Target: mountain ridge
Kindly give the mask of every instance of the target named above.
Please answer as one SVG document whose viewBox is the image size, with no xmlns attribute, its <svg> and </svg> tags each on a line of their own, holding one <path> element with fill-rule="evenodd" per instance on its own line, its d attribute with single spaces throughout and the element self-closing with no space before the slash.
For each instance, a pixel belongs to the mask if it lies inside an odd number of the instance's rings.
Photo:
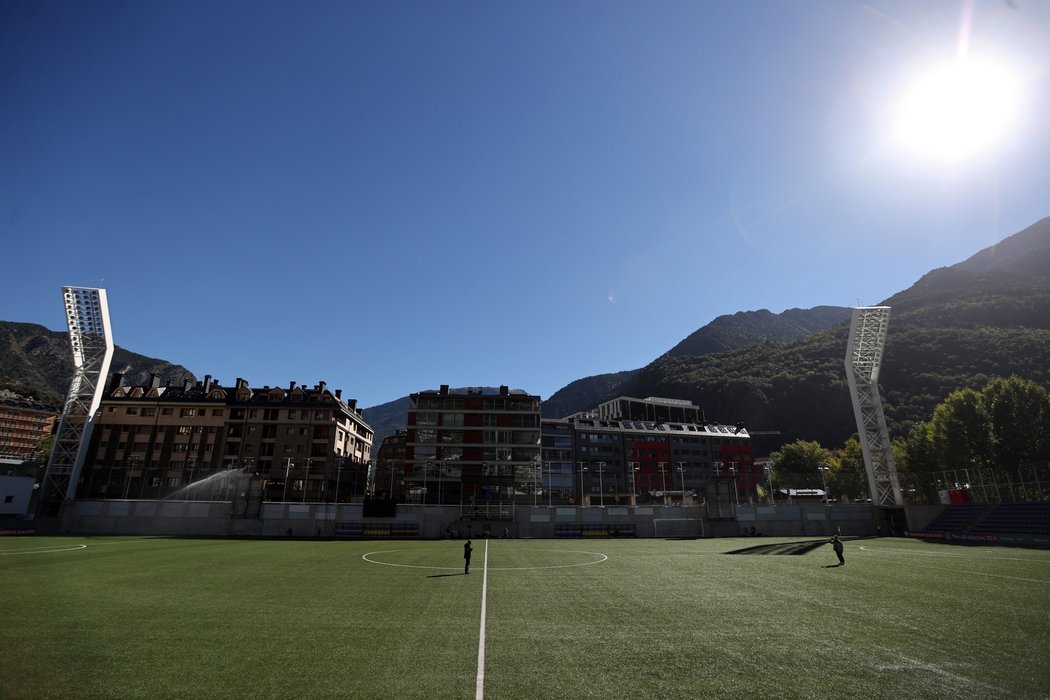
<svg viewBox="0 0 1050 700">
<path fill-rule="evenodd" d="M 855 431 L 843 366 L 850 308 L 819 306 L 807 309 L 741 311 L 716 318 L 643 367 L 574 380 L 543 402 L 543 416 L 560 417 L 587 409 L 618 395 L 661 396 L 694 401 L 703 407 L 709 419 L 730 422 L 746 421 L 751 429 L 781 430 L 780 443 L 802 437 L 836 445 Z M 934 407 L 952 391 L 969 386 L 978 388 L 992 378 L 1016 374 L 1050 388 L 1050 216 L 956 264 L 931 270 L 913 284 L 881 302 L 893 308 L 881 380 L 887 418 L 896 437 L 916 422 L 929 419 Z M 61 402 L 73 370 L 67 335 L 36 324 L 0 321 L 0 387 L 27 387 L 36 398 Z M 163 380 L 197 379 L 185 367 L 116 348 L 112 367 L 126 371 L 131 382 L 146 383 L 154 373 Z M 408 396 L 362 410 L 379 440 L 405 424 Z M 756 450 L 775 445 L 756 440 Z"/>
</svg>

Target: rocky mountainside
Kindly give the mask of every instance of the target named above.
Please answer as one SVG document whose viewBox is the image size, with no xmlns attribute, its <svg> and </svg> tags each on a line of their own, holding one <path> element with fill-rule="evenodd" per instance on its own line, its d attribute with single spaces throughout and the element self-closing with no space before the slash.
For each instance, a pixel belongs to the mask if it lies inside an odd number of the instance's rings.
<svg viewBox="0 0 1050 700">
<path fill-rule="evenodd" d="M 745 423 L 752 430 L 780 430 L 777 438 L 756 440 L 756 450 L 762 452 L 798 438 L 817 440 L 831 448 L 839 445 L 856 430 L 843 367 L 850 310 L 833 306 L 773 314 L 763 309 L 716 318 L 643 368 L 577 379 L 544 402 L 543 415 L 559 418 L 620 395 L 655 396 L 692 400 L 702 406 L 711 420 Z M 887 418 L 894 438 L 903 436 L 914 422 L 928 420 L 934 407 L 952 391 L 966 387 L 980 388 L 992 378 L 1017 375 L 1050 388 L 1050 218 L 1045 219 L 958 264 L 929 272 L 914 285 L 882 302 L 893 308 L 881 380 Z M 35 324 L 0 322 L 0 387 L 59 406 L 73 373 L 67 335 Z M 196 379 L 186 368 L 117 348 L 112 367 L 126 371 L 131 382 L 144 383 L 155 373 L 163 380 Z M 379 441 L 405 422 L 408 397 L 363 410 Z"/>
<path fill-rule="evenodd" d="M 57 407 L 62 405 L 74 372 L 69 336 L 66 332 L 53 331 L 36 324 L 0 321 L 0 388 L 8 388 L 23 396 Z M 154 373 L 164 381 L 169 380 L 180 382 L 186 379 L 196 380 L 195 376 L 184 367 L 162 360 L 141 355 L 115 347 L 110 372 L 124 371 L 129 381 L 136 383 L 148 383 Z"/>
<path fill-rule="evenodd" d="M 929 419 L 935 406 L 951 392 L 966 387 L 980 388 L 992 378 L 1017 375 L 1050 388 L 1050 219 L 1045 219 L 956 265 L 931 271 L 911 287 L 882 302 L 893 308 L 880 382 L 891 436 L 903 437 L 914 423 Z M 760 452 L 799 438 L 816 440 L 829 447 L 838 446 L 856 430 L 843 366 L 849 323 L 843 323 L 794 343 L 767 343 L 729 352 L 699 356 L 662 357 L 637 373 L 616 391 L 637 397 L 654 395 L 693 400 L 703 406 L 709 418 L 727 422 L 743 422 L 752 429 L 782 431 L 775 441 L 755 441 Z"/>
<path fill-rule="evenodd" d="M 664 357 L 691 353 L 700 354 L 751 346 L 762 342 L 796 340 L 849 318 L 849 309 L 825 306 L 807 310 L 792 309 L 776 315 L 766 310 L 737 313 L 720 317 L 695 332 L 666 353 Z M 633 379 L 641 370 L 628 370 L 622 372 L 603 374 L 574 381 L 543 402 L 544 417 L 560 417 L 591 408 L 608 398 L 620 395 L 620 389 Z M 376 431 L 376 444 L 399 427 L 404 427 L 407 414 L 408 397 L 403 398 L 364 410 L 365 418 Z"/>
<path fill-rule="evenodd" d="M 734 350 L 769 342 L 788 342 L 801 340 L 817 332 L 849 319 L 852 311 L 843 307 L 822 306 L 811 309 L 791 309 L 776 315 L 767 310 L 746 311 L 720 316 L 691 334 L 658 359 L 685 356 L 697 356 Z M 556 392 L 543 403 L 543 417 L 562 417 L 592 408 L 601 402 L 623 394 L 622 389 L 642 371 L 637 369 L 598 375 L 574 381 Z"/>
</svg>

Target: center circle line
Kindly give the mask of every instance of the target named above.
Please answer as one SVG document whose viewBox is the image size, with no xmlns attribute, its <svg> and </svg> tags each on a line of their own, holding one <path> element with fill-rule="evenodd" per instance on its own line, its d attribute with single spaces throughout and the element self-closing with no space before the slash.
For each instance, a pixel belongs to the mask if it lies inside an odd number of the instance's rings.
<svg viewBox="0 0 1050 700">
<path fill-rule="evenodd" d="M 603 553 L 578 550 L 538 550 L 536 551 L 564 552 L 593 555 L 601 558 L 591 561 L 560 565 L 525 567 L 486 567 L 490 571 L 512 571 L 537 570 L 580 567 L 606 562 L 609 557 Z M 362 559 L 373 564 L 406 568 L 412 568 L 443 571 L 448 570 L 458 570 L 462 567 L 447 567 L 401 564 L 382 561 L 370 558 L 371 556 L 389 553 L 409 551 L 396 549 L 394 550 L 379 550 L 366 553 L 362 555 Z M 436 551 L 433 549 L 427 549 L 418 551 Z"/>
</svg>

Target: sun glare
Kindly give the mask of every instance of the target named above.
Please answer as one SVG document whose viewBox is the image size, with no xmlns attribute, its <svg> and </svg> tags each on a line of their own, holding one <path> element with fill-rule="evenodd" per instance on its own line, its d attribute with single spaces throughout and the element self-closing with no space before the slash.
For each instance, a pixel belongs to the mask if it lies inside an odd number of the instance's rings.
<svg viewBox="0 0 1050 700">
<path fill-rule="evenodd" d="M 907 152 L 928 159 L 943 162 L 958 162 L 988 151 L 1010 135 L 1017 110 L 1019 87 L 1017 78 L 1003 66 L 963 59 L 952 63 L 935 67 L 917 75 L 903 95 L 896 109 L 894 141 Z"/>
</svg>

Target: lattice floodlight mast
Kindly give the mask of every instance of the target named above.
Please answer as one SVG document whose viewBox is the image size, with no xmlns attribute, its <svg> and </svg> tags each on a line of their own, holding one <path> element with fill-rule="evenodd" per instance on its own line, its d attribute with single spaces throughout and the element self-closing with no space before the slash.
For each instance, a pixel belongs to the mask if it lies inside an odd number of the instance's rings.
<svg viewBox="0 0 1050 700">
<path fill-rule="evenodd" d="M 888 329 L 890 307 L 863 307 L 853 309 L 852 319 L 845 361 L 845 367 L 873 504 L 883 506 L 904 505 L 878 389 L 878 381 Z"/>
<path fill-rule="evenodd" d="M 104 289 L 73 287 L 63 287 L 63 297 L 74 364 L 74 374 L 64 406 L 44 480 L 43 502 L 53 504 L 74 498 L 87 449 L 95 414 L 99 407 L 114 348 L 111 335 L 106 293 Z"/>
</svg>

